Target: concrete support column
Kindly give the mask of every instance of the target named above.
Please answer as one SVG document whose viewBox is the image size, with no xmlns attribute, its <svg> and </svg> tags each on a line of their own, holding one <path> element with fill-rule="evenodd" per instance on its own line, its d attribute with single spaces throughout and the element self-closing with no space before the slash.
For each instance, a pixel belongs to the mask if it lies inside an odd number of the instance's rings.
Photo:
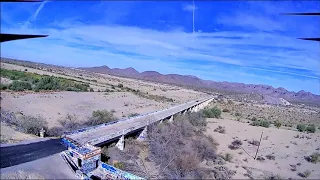
<svg viewBox="0 0 320 180">
<path fill-rule="evenodd" d="M 139 141 L 145 141 L 147 137 L 147 125 L 140 134 L 137 139 Z"/>
<path fill-rule="evenodd" d="M 173 115 L 172 115 L 169 120 L 169 122 L 173 122 Z"/>
<path fill-rule="evenodd" d="M 119 150 L 123 151 L 124 149 L 124 136 L 123 134 L 117 143 L 116 146 Z"/>
</svg>

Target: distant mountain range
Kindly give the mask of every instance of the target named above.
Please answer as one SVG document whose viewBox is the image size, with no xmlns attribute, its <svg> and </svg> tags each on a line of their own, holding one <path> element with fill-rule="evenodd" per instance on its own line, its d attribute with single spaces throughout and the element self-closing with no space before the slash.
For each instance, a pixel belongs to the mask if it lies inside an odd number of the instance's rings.
<svg viewBox="0 0 320 180">
<path fill-rule="evenodd" d="M 278 98 L 283 98 L 289 101 L 299 102 L 304 103 L 313 103 L 320 104 L 320 95 L 316 95 L 302 90 L 298 92 L 289 91 L 281 87 L 277 88 L 267 85 L 260 85 L 239 83 L 229 82 L 217 82 L 209 80 L 203 80 L 195 76 L 187 75 L 169 74 L 165 74 L 165 75 L 155 71 L 146 71 L 139 73 L 138 71 L 131 67 L 123 69 L 115 68 L 112 69 L 107 66 L 102 66 L 98 67 L 94 67 L 76 68 L 88 71 L 119 76 L 132 78 L 151 81 L 163 83 L 204 88 L 213 88 L 218 90 L 230 92 L 245 93 L 256 93 L 273 97 Z"/>
</svg>

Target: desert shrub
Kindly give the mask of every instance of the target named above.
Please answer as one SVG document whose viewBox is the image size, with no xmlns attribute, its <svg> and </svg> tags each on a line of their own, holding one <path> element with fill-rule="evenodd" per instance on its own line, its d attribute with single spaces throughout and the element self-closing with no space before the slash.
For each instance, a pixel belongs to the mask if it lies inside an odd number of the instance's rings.
<svg viewBox="0 0 320 180">
<path fill-rule="evenodd" d="M 118 88 L 123 88 L 124 87 L 123 84 L 119 83 L 118 86 Z"/>
<path fill-rule="evenodd" d="M 234 140 L 228 147 L 233 150 L 239 149 L 243 143 L 242 142 L 241 140 Z"/>
<path fill-rule="evenodd" d="M 315 125 L 314 124 L 310 124 L 306 127 L 306 131 L 310 133 L 315 133 L 316 129 Z"/>
<path fill-rule="evenodd" d="M 228 104 L 231 105 L 235 104 L 234 103 L 232 100 L 228 100 Z"/>
<path fill-rule="evenodd" d="M 299 132 L 304 132 L 306 129 L 306 125 L 302 124 L 298 124 L 297 127 L 296 127 Z"/>
<path fill-rule="evenodd" d="M 271 154 L 267 155 L 266 154 L 266 158 L 270 160 L 275 160 L 275 156 Z"/>
<path fill-rule="evenodd" d="M 276 122 L 274 123 L 277 128 L 280 128 L 282 124 L 282 123 L 278 121 L 274 121 Z"/>
<path fill-rule="evenodd" d="M 215 129 L 214 132 L 218 132 L 224 134 L 226 132 L 225 127 L 219 126 L 217 126 L 219 127 Z"/>
<path fill-rule="evenodd" d="M 236 111 L 235 116 L 241 116 L 241 113 L 237 112 Z"/>
<path fill-rule="evenodd" d="M 202 133 L 197 133 L 202 126 L 202 123 L 192 125 L 189 119 L 192 115 L 187 113 L 184 115 L 176 117 L 173 123 L 167 123 L 159 125 L 151 125 L 148 133 L 149 151 L 148 158 L 158 165 L 160 170 L 160 176 L 166 179 L 194 178 L 192 179 L 199 178 L 199 172 L 200 168 L 199 165 L 202 159 L 211 159 L 215 157 L 215 151 L 217 144 L 212 138 L 208 138 Z"/>
<path fill-rule="evenodd" d="M 230 110 L 228 109 L 224 109 L 221 111 L 226 112 L 230 112 Z"/>
<path fill-rule="evenodd" d="M 60 87 L 58 79 L 53 77 L 45 77 L 40 79 L 36 86 L 38 89 L 49 90 L 56 90 L 60 89 Z"/>
<path fill-rule="evenodd" d="M 203 110 L 204 115 L 208 118 L 220 118 L 221 116 L 221 110 L 217 107 L 213 107 L 215 108 L 211 108 Z"/>
<path fill-rule="evenodd" d="M 233 157 L 232 154 L 228 153 L 226 153 L 224 157 L 223 155 L 223 158 L 225 161 L 232 162 Z"/>
<path fill-rule="evenodd" d="M 65 128 L 63 127 L 55 127 L 48 129 L 46 133 L 47 136 L 54 137 L 58 137 L 62 135 L 65 131 Z"/>
<path fill-rule="evenodd" d="M 270 122 L 266 120 L 262 120 L 261 122 L 260 120 L 260 126 L 268 128 L 270 126 Z"/>
<path fill-rule="evenodd" d="M 94 92 L 93 88 L 90 88 L 90 92 Z"/>
<path fill-rule="evenodd" d="M 68 113 L 66 116 L 66 117 L 61 120 L 60 119 L 60 123 L 65 129 L 65 131 L 76 130 L 74 129 L 79 129 L 86 126 L 87 125 L 85 125 L 81 123 L 77 120 L 75 114 L 73 117 L 72 115 Z"/>
<path fill-rule="evenodd" d="M 85 121 L 85 124 L 90 126 L 97 125 L 110 122 L 116 120 L 116 119 L 113 114 L 113 113 L 106 110 L 96 110 L 98 111 L 93 111 L 92 116 L 86 123 Z"/>
<path fill-rule="evenodd" d="M 309 170 L 304 171 L 306 172 L 300 173 L 302 172 L 298 173 L 298 176 L 305 178 L 309 177 L 311 173 Z"/>
<path fill-rule="evenodd" d="M 304 158 L 309 162 L 315 163 L 315 164 L 319 162 L 320 160 L 320 153 L 314 152 L 316 153 L 314 153 L 311 155 Z"/>
<path fill-rule="evenodd" d="M 115 162 L 113 165 L 114 167 L 122 170 L 125 168 L 125 164 L 122 162 Z"/>
<path fill-rule="evenodd" d="M 9 85 L 9 89 L 15 91 L 21 91 L 28 90 L 32 90 L 32 87 L 30 83 L 22 81 L 14 81 Z"/>
<path fill-rule="evenodd" d="M 261 156 L 259 156 L 255 159 L 259 161 L 264 161 L 266 159 Z"/>
<path fill-rule="evenodd" d="M 202 127 L 208 126 L 207 125 L 207 121 L 204 114 L 200 111 L 201 112 L 188 112 L 183 116 L 182 116 L 184 119 L 189 121 L 193 126 Z"/>
<path fill-rule="evenodd" d="M 270 122 L 266 120 L 256 120 L 258 121 L 254 121 L 249 125 L 256 126 L 260 126 L 268 128 L 270 126 Z"/>
<path fill-rule="evenodd" d="M 47 122 L 43 119 L 40 117 L 26 116 L 22 116 L 22 118 L 18 120 L 17 127 L 18 125 L 19 130 L 23 131 L 22 132 L 31 134 L 38 135 L 41 129 L 47 129 Z"/>
<path fill-rule="evenodd" d="M 139 113 L 131 113 L 127 116 L 130 117 L 134 117 L 140 115 Z"/>
<path fill-rule="evenodd" d="M 248 143 L 255 146 L 259 146 L 260 142 L 257 140 L 251 140 L 253 141 L 248 141 Z"/>
<path fill-rule="evenodd" d="M 255 116 L 250 119 L 253 121 L 257 121 L 257 118 Z"/>
<path fill-rule="evenodd" d="M 9 87 L 7 85 L 1 84 L 0 85 L 0 90 L 5 90 Z"/>
<path fill-rule="evenodd" d="M 196 153 L 202 162 L 202 160 L 211 160 L 215 158 L 216 156 L 214 143 L 213 145 L 206 137 L 203 137 L 199 139 L 193 141 L 193 148 Z"/>
</svg>

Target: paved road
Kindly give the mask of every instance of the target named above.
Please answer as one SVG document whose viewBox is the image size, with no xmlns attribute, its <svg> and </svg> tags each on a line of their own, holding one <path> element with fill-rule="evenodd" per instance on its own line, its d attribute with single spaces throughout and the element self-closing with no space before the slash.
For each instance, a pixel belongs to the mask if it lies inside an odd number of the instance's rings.
<svg viewBox="0 0 320 180">
<path fill-rule="evenodd" d="M 52 155 L 61 152 L 66 149 L 63 145 L 60 144 L 60 139 L 49 139 L 51 140 L 42 141 L 28 144 L 24 144 L 6 147 L 1 147 L 0 150 L 1 168 L 9 167 L 12 166 L 32 161 Z"/>
<path fill-rule="evenodd" d="M 141 128 L 145 126 L 148 121 L 151 123 L 162 120 L 163 119 L 194 106 L 199 104 L 209 99 L 207 98 L 205 99 L 188 102 L 174 107 L 153 113 L 144 115 L 134 118 L 123 121 L 105 126 L 100 126 L 94 129 L 74 134 L 68 135 L 66 136 L 72 139 L 81 144 L 84 144 L 89 142 L 94 145 L 99 144 L 108 140 L 115 138 L 132 131 Z"/>
</svg>

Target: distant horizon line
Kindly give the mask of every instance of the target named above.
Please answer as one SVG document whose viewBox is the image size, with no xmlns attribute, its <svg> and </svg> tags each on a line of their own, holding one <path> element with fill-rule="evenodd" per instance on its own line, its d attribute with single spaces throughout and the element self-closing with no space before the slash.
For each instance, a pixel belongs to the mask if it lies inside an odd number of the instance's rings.
<svg viewBox="0 0 320 180">
<path fill-rule="evenodd" d="M 80 67 L 82 66 L 77 67 L 73 66 L 69 66 L 53 64 L 48 64 L 46 63 L 29 60 L 13 59 L 15 58 L 0 57 L 2 59 L 8 59 L 22 61 L 27 61 L 35 63 L 39 63 L 49 65 L 59 66 L 63 67 L 79 69 L 80 68 L 88 68 L 101 67 L 105 66 L 109 68 L 110 69 L 124 69 L 131 68 L 138 72 L 140 74 L 144 72 L 156 72 L 162 75 L 172 75 L 189 76 L 189 77 L 191 76 L 195 77 L 203 81 L 209 81 L 221 83 L 225 82 L 228 83 L 234 83 L 248 85 L 256 85 L 265 86 L 269 86 L 275 89 L 283 88 L 284 89 L 289 92 L 297 93 L 302 91 L 308 93 L 310 93 L 317 96 L 320 96 L 320 91 L 319 94 L 313 93 L 302 89 L 298 91 L 288 90 L 287 88 L 281 87 L 276 87 L 272 85 L 264 84 L 255 84 L 239 82 L 223 81 L 218 81 L 210 79 L 202 79 L 195 75 L 189 75 L 191 74 L 186 75 L 176 74 L 163 74 L 159 72 L 154 70 L 140 71 L 136 70 L 135 68 L 130 66 L 125 68 L 120 68 L 114 67 L 116 68 L 110 68 L 108 65 L 92 66 L 89 67 L 87 66 Z"/>
</svg>

